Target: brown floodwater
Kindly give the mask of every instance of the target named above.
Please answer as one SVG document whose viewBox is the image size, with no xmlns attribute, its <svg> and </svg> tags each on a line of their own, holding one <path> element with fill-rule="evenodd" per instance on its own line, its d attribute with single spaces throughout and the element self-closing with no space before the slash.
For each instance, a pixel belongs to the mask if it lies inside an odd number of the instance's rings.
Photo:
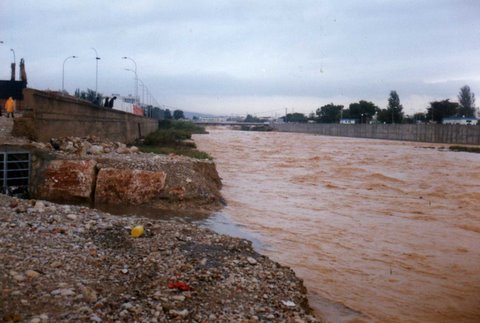
<svg viewBox="0 0 480 323">
<path fill-rule="evenodd" d="M 480 322 L 480 154 L 448 151 L 440 145 L 419 143 L 318 136 L 306 134 L 245 132 L 212 127 L 209 135 L 196 135 L 195 140 L 200 150 L 206 151 L 213 156 L 224 185 L 222 192 L 228 204 L 222 214 L 260 240 L 262 252 L 277 261 L 294 269 L 298 276 L 304 279 L 312 307 L 329 321 L 436 322 Z"/>
</svg>

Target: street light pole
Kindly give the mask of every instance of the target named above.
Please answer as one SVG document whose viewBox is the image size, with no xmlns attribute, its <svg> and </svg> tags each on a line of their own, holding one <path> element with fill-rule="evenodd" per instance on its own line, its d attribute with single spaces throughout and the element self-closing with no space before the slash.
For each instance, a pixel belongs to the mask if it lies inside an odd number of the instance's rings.
<svg viewBox="0 0 480 323">
<path fill-rule="evenodd" d="M 133 72 L 135 76 L 135 81 L 136 86 L 134 90 L 135 90 L 135 102 L 137 102 L 138 84 L 138 76 L 136 72 L 136 70 L 134 70 L 126 68 L 125 70 L 128 71 Z"/>
<path fill-rule="evenodd" d="M 145 95 L 144 97 L 145 91 L 145 87 L 144 83 L 141 79 L 137 79 L 141 82 L 142 88 L 142 98 L 141 102 L 145 103 Z"/>
<path fill-rule="evenodd" d="M 11 80 L 14 81 L 15 81 L 16 67 L 16 59 L 15 52 L 13 48 L 11 48 L 10 51 L 12 51 L 13 55 L 13 59 L 14 63 L 13 61 L 12 71 Z"/>
<path fill-rule="evenodd" d="M 142 100 L 143 104 L 147 106 L 146 109 L 148 109 L 147 112 L 147 117 L 151 117 L 151 108 L 147 102 L 146 103 L 145 100 L 145 92 L 147 92 L 147 100 L 148 102 L 148 96 L 149 92 L 148 87 L 145 86 L 144 82 L 140 79 L 138 80 L 141 82 L 142 88 Z"/>
<path fill-rule="evenodd" d="M 136 80 L 135 93 L 135 101 L 138 101 L 138 82 L 137 69 L 137 65 L 136 61 L 129 57 L 124 56 L 122 59 L 127 59 L 131 60 L 134 64 L 135 68 L 135 70 L 134 72 L 136 77 L 135 82 Z"/>
<path fill-rule="evenodd" d="M 71 56 L 70 56 L 64 59 L 66 60 L 63 61 L 62 74 L 62 96 L 64 92 L 64 69 L 66 61 L 71 58 L 77 58 L 77 56 L 73 56 L 75 55 Z"/>
<path fill-rule="evenodd" d="M 14 64 L 16 64 L 16 59 L 15 52 L 13 48 L 11 48 L 10 51 L 12 51 L 14 60 Z"/>
<path fill-rule="evenodd" d="M 96 62 L 96 80 L 95 93 L 97 96 L 98 92 L 97 94 L 98 88 L 98 61 L 102 58 L 98 57 L 97 49 L 96 51 L 96 49 L 92 47 L 91 49 L 95 51 L 96 58 L 95 56 Z"/>
</svg>

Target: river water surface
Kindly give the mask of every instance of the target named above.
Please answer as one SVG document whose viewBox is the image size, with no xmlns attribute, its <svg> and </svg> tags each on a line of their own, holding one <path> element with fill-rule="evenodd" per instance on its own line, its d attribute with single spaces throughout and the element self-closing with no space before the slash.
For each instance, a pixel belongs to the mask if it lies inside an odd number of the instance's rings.
<svg viewBox="0 0 480 323">
<path fill-rule="evenodd" d="M 212 127 L 209 135 L 198 135 L 194 138 L 200 150 L 206 151 L 213 156 L 224 185 L 221 192 L 229 204 L 221 214 L 245 229 L 261 243 L 261 252 L 280 263 L 292 267 L 304 281 L 309 293 L 310 304 L 329 321 L 367 321 L 480 322 L 480 154 L 447 151 L 440 145 L 417 143 L 319 136 L 309 134 L 244 132 Z"/>
</svg>

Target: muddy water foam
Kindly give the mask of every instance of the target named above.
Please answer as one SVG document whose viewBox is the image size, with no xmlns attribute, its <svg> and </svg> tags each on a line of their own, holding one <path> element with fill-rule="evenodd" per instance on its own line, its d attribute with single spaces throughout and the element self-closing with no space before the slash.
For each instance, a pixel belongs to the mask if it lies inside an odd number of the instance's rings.
<svg viewBox="0 0 480 323">
<path fill-rule="evenodd" d="M 252 232 L 261 242 L 264 247 L 262 251 L 275 260 L 291 267 L 305 280 L 312 306 L 332 321 L 366 320 L 387 321 L 427 321 L 444 322 L 480 320 L 480 154 L 446 151 L 439 145 L 318 136 L 304 134 L 243 132 L 224 129 L 210 129 L 210 134 L 195 136 L 199 148 L 213 154 L 224 185 L 222 192 L 228 203 L 224 213 L 234 221 Z"/>
</svg>

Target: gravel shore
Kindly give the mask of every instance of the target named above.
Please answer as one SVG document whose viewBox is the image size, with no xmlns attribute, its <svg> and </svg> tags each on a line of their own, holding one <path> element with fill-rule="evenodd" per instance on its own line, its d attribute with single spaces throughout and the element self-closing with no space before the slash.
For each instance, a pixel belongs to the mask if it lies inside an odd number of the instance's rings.
<svg viewBox="0 0 480 323">
<path fill-rule="evenodd" d="M 1 284 L 0 317 L 5 321 L 49 322 L 56 321 L 89 321 L 158 322 L 175 320 L 198 322 L 280 321 L 311 322 L 316 321 L 309 309 L 302 281 L 288 267 L 283 267 L 254 251 L 249 241 L 217 234 L 209 230 L 188 224 L 115 216 L 84 207 L 54 204 L 45 201 L 23 200 L 0 195 L 0 280 Z M 129 232 L 135 225 L 145 225 L 145 235 L 134 239 Z"/>
</svg>

